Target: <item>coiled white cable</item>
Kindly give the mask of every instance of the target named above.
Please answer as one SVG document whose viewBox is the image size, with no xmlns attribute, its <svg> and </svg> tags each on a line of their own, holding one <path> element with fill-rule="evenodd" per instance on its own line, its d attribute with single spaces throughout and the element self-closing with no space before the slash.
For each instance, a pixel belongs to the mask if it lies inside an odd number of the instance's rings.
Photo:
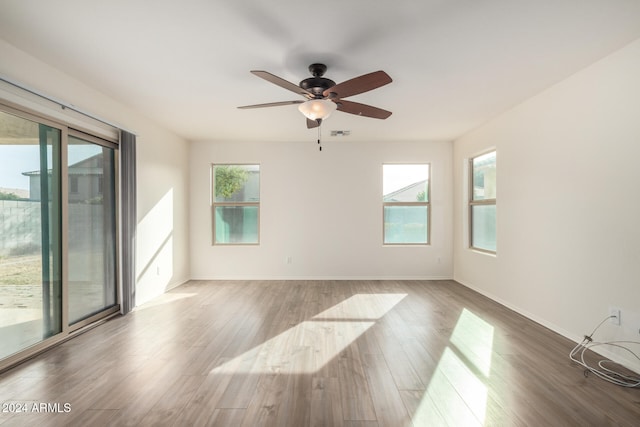
<svg viewBox="0 0 640 427">
<path fill-rule="evenodd" d="M 623 350 L 629 353 L 640 362 L 640 357 L 631 350 L 622 344 L 640 344 L 640 342 L 628 341 L 594 342 L 592 337 L 599 328 L 609 319 L 616 316 L 608 316 L 596 327 L 590 335 L 584 337 L 583 341 L 578 344 L 569 354 L 570 359 L 585 368 L 585 377 L 590 372 L 602 379 L 620 386 L 633 388 L 640 387 L 640 377 L 626 374 L 604 365 L 619 364 L 607 359 L 603 359 L 597 363 L 597 368 L 589 365 L 585 360 L 585 352 L 590 349 L 597 346 L 612 346 Z"/>
</svg>

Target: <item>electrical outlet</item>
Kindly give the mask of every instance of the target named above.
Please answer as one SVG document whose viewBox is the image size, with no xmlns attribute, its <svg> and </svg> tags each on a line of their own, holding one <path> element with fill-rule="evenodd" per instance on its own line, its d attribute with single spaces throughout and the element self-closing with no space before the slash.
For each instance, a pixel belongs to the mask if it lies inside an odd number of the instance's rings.
<svg viewBox="0 0 640 427">
<path fill-rule="evenodd" d="M 610 307 L 609 309 L 609 313 L 610 317 L 609 319 L 612 324 L 617 325 L 621 325 L 621 312 L 619 308 L 615 307 Z"/>
</svg>

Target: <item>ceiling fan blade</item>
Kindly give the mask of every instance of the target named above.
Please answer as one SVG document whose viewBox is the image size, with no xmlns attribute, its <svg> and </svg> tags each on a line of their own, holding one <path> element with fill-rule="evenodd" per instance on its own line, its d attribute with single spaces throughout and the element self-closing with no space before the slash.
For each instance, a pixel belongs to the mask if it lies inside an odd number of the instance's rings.
<svg viewBox="0 0 640 427">
<path fill-rule="evenodd" d="M 314 95 L 310 92 L 302 88 L 295 84 L 283 79 L 268 72 L 260 70 L 252 70 L 251 73 L 265 80 L 283 88 L 311 99 Z"/>
<path fill-rule="evenodd" d="M 383 71 L 378 71 L 367 74 L 345 81 L 327 89 L 323 92 L 323 96 L 331 98 L 344 98 L 366 92 L 377 88 L 392 82 L 391 77 Z"/>
<path fill-rule="evenodd" d="M 350 101 L 342 100 L 336 101 L 337 106 L 337 110 L 348 113 L 367 117 L 381 119 L 385 119 L 389 117 L 392 113 L 392 112 L 382 109 L 368 105 Z"/>
<path fill-rule="evenodd" d="M 241 106 L 237 107 L 239 109 L 245 109 L 260 108 L 269 107 L 280 106 L 305 103 L 304 102 L 306 101 L 300 100 L 296 100 L 292 101 L 288 101 L 276 102 L 260 104 Z"/>
<path fill-rule="evenodd" d="M 307 118 L 306 121 L 308 130 L 309 129 L 319 127 L 322 121 L 321 119 L 313 120 Z"/>
</svg>

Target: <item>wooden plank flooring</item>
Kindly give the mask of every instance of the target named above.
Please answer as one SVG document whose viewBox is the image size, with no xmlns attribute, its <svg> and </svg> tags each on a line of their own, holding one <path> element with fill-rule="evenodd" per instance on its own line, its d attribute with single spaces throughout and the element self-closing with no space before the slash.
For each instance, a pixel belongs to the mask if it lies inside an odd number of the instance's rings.
<svg viewBox="0 0 640 427">
<path fill-rule="evenodd" d="M 584 377 L 582 369 L 569 361 L 568 353 L 575 344 L 453 281 L 192 281 L 139 308 L 127 316 L 116 318 L 0 375 L 0 402 L 7 411 L 11 404 L 27 405 L 28 413 L 0 412 L 0 426 L 265 426 L 319 427 L 488 426 L 569 426 L 640 425 L 640 390 L 616 387 L 593 377 Z M 70 405 L 70 412 L 32 412 L 34 403 Z"/>
</svg>

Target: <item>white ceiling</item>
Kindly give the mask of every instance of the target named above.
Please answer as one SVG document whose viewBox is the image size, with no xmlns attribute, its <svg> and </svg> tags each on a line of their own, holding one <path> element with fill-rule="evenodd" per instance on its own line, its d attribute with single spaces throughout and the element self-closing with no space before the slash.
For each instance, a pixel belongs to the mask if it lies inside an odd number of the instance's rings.
<svg viewBox="0 0 640 427">
<path fill-rule="evenodd" d="M 303 99 L 248 72 L 260 68 L 293 82 L 309 77 L 308 64 L 323 61 L 330 68 L 325 76 L 337 82 L 380 69 L 385 71 L 395 80 L 389 85 L 348 99 L 393 111 L 389 120 L 370 119 L 337 112 L 322 125 L 325 139 L 331 130 L 351 130 L 350 140 L 452 140 L 639 37 L 640 37 L 640 0 L 326 0 L 318 3 L 305 0 L 109 0 L 0 0 L 0 36 L 7 42 L 129 106 L 189 140 L 261 140 L 296 141 L 316 138 L 316 131 L 306 129 L 305 120 L 295 105 L 238 111 L 240 105 Z"/>
</svg>

